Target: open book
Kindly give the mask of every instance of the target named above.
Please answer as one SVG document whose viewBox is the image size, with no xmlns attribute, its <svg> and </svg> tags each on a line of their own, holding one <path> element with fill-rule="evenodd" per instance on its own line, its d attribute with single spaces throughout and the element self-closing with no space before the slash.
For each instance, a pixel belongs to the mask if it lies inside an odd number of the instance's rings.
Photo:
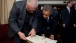
<svg viewBox="0 0 76 43">
<path fill-rule="evenodd" d="M 37 36 L 32 37 L 30 36 L 26 38 L 27 40 L 32 42 L 35 43 L 56 43 L 57 41 L 56 40 L 52 40 L 48 38 L 44 38 L 46 37 L 35 35 Z"/>
</svg>

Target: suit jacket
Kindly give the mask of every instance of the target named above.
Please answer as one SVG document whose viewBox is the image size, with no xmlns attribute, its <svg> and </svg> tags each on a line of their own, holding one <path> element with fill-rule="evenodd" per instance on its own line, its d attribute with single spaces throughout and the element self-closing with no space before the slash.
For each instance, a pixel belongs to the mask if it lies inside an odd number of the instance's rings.
<svg viewBox="0 0 76 43">
<path fill-rule="evenodd" d="M 70 23 L 74 22 L 73 21 L 73 14 L 72 16 L 73 12 L 72 14 L 72 9 L 70 9 L 70 14 L 67 8 L 66 6 L 62 11 L 61 17 L 62 19 L 62 24 L 66 24 L 67 27 Z"/>
<path fill-rule="evenodd" d="M 76 10 L 74 8 L 73 11 L 73 21 L 74 19 L 73 23 L 76 24 Z"/>
<path fill-rule="evenodd" d="M 26 13 L 26 5 L 25 7 L 26 3 L 25 1 L 19 1 L 21 2 L 16 2 L 14 3 L 12 8 L 10 12 L 9 20 L 9 24 L 8 37 L 12 37 L 16 35 L 17 32 L 21 31 L 24 24 L 25 17 Z M 32 28 L 36 28 L 37 24 L 37 14 L 36 13 L 38 12 L 34 12 L 34 14 L 30 17 L 29 24 L 30 26 L 31 24 Z"/>
<path fill-rule="evenodd" d="M 54 35 L 55 29 L 58 23 L 58 11 L 54 10 L 53 11 L 52 15 L 50 15 L 49 19 L 49 23 L 48 25 L 45 19 L 44 19 L 42 15 L 42 11 L 41 10 L 38 16 L 38 29 L 40 34 L 45 34 L 47 30 L 46 29 L 47 25 L 50 26 L 50 30 L 49 28 L 50 32 L 50 36 L 51 34 Z"/>
</svg>

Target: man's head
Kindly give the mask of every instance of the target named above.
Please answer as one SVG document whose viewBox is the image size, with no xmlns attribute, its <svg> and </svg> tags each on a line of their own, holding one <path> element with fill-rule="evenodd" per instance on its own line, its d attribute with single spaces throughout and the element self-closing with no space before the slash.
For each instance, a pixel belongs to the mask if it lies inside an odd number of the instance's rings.
<svg viewBox="0 0 76 43">
<path fill-rule="evenodd" d="M 73 1 L 68 1 L 67 4 L 68 7 L 72 7 L 73 3 Z"/>
<path fill-rule="evenodd" d="M 44 5 L 43 8 L 43 16 L 45 19 L 49 17 L 52 13 L 52 6 L 50 5 Z"/>
<path fill-rule="evenodd" d="M 54 9 L 57 10 L 57 8 L 58 7 L 54 6 Z"/>
<path fill-rule="evenodd" d="M 43 10 L 43 6 L 41 6 L 41 10 Z"/>
<path fill-rule="evenodd" d="M 76 2 L 74 5 L 74 8 L 76 8 Z"/>
<path fill-rule="evenodd" d="M 26 8 L 28 12 L 33 13 L 36 9 L 38 5 L 38 0 L 27 0 L 26 4 Z"/>
</svg>

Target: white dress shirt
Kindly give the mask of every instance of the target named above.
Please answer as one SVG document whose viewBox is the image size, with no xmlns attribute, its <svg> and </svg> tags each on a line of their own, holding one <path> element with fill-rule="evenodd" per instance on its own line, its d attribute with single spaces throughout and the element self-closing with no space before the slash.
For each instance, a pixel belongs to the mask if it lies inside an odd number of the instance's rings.
<svg viewBox="0 0 76 43">
<path fill-rule="evenodd" d="M 71 8 L 67 7 L 69 13 L 70 13 L 70 9 Z"/>
</svg>

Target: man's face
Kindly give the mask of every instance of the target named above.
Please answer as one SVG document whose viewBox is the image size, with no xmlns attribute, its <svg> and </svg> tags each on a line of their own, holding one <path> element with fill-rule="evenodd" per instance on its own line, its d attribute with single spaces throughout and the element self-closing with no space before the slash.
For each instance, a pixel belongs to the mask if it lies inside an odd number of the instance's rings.
<svg viewBox="0 0 76 43">
<path fill-rule="evenodd" d="M 74 6 L 76 9 L 76 4 Z"/>
<path fill-rule="evenodd" d="M 28 11 L 28 12 L 32 13 L 37 9 L 31 5 L 27 5 Z"/>
<path fill-rule="evenodd" d="M 55 10 L 57 10 L 57 7 L 54 7 Z"/>
<path fill-rule="evenodd" d="M 69 5 L 71 8 L 73 4 L 72 0 L 69 4 Z"/>
<path fill-rule="evenodd" d="M 51 14 L 51 12 L 49 11 L 44 11 L 43 9 L 43 15 L 44 19 L 47 19 Z"/>
</svg>

